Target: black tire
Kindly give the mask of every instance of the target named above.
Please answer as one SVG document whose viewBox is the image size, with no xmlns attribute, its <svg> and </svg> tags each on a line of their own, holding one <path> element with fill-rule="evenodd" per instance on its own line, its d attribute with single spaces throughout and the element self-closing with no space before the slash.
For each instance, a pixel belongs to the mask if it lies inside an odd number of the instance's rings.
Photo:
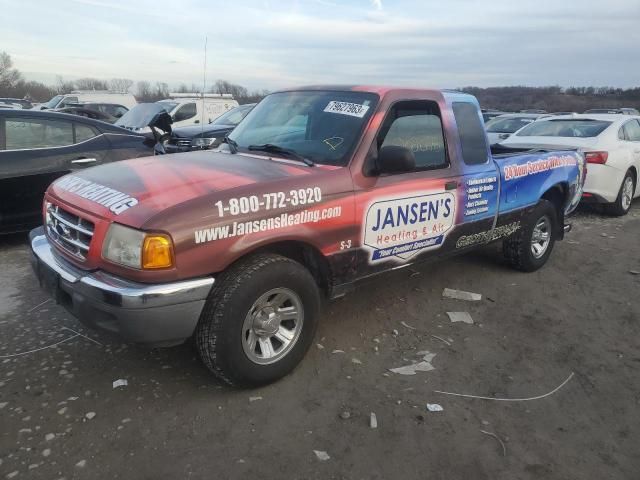
<svg viewBox="0 0 640 480">
<path fill-rule="evenodd" d="M 618 195 L 615 202 L 605 205 L 605 212 L 612 216 L 622 216 L 626 215 L 629 211 L 631 206 L 631 201 L 627 205 L 624 198 L 624 192 L 625 184 L 630 180 L 633 186 L 631 195 L 632 199 L 635 192 L 636 184 L 636 179 L 631 171 L 627 171 L 625 176 L 620 187 Z"/>
<path fill-rule="evenodd" d="M 551 254 L 561 226 L 558 225 L 558 213 L 554 204 L 547 200 L 541 199 L 530 214 L 523 222 L 522 227 L 513 235 L 503 242 L 503 253 L 509 264 L 516 269 L 525 272 L 532 272 L 537 270 L 545 264 Z M 532 244 L 535 227 L 542 222 L 544 218 L 548 219 L 549 225 L 548 231 L 549 235 L 549 241 L 545 249 L 539 257 L 534 253 Z"/>
<path fill-rule="evenodd" d="M 319 289 L 310 272 L 298 262 L 282 256 L 273 254 L 256 254 L 238 261 L 218 277 L 203 310 L 195 335 L 197 350 L 202 361 L 215 376 L 229 385 L 241 387 L 254 387 L 274 382 L 291 372 L 301 361 L 311 344 L 316 331 L 321 300 Z M 287 353 L 274 363 L 258 364 L 251 360 L 245 350 L 243 334 L 245 320 L 257 299 L 276 288 L 287 289 L 295 294 L 301 302 L 303 319 L 299 333 Z"/>
</svg>

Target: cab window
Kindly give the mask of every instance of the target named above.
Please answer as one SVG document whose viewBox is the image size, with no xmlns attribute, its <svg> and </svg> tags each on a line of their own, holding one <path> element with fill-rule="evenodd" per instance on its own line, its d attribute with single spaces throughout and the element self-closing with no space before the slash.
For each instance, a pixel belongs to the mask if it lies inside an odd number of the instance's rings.
<svg viewBox="0 0 640 480">
<path fill-rule="evenodd" d="M 174 121 L 177 122 L 187 120 L 192 118 L 196 116 L 197 110 L 195 103 L 189 103 L 183 105 L 178 109 L 174 115 Z"/>
<path fill-rule="evenodd" d="M 448 166 L 441 115 L 437 103 L 429 101 L 403 101 L 395 104 L 391 109 L 384 123 L 378 139 L 378 149 L 387 146 L 399 146 L 404 147 L 412 151 L 415 157 L 417 171 L 444 168 Z"/>
<path fill-rule="evenodd" d="M 41 148 L 67 146 L 74 143 L 73 123 L 64 121 L 26 118 L 8 117 L 4 123 L 4 145 L 0 145 L 0 148 L 8 150 Z"/>
</svg>

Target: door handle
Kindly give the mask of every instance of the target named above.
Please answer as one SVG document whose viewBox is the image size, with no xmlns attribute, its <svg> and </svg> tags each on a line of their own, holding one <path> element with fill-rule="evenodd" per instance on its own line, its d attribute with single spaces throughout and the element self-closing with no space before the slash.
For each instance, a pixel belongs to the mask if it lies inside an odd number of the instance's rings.
<svg viewBox="0 0 640 480">
<path fill-rule="evenodd" d="M 194 122 L 195 124 L 199 124 L 201 122 L 199 120 L 195 120 Z"/>
<path fill-rule="evenodd" d="M 458 182 L 456 181 L 452 181 L 445 183 L 445 190 L 455 190 L 457 187 L 458 186 Z"/>
<path fill-rule="evenodd" d="M 71 163 L 78 164 L 84 164 L 96 162 L 98 160 L 95 158 L 81 158 L 73 160 L 72 159 Z"/>
</svg>

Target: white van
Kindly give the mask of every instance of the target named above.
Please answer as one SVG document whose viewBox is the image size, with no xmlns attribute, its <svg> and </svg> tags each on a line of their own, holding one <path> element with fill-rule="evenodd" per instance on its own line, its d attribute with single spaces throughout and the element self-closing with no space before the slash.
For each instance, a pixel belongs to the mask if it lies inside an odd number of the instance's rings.
<svg viewBox="0 0 640 480">
<path fill-rule="evenodd" d="M 231 94 L 209 94 L 187 93 L 171 93 L 169 99 L 165 99 L 158 102 L 163 105 L 166 111 L 170 114 L 173 119 L 173 128 L 203 123 L 208 124 L 229 110 L 239 105 Z"/>
<path fill-rule="evenodd" d="M 62 108 L 69 104 L 75 104 L 83 102 L 100 103 L 105 103 L 121 105 L 129 109 L 138 104 L 133 94 L 129 93 L 122 93 L 109 91 L 89 90 L 79 90 L 66 94 L 61 94 L 55 96 L 47 102 L 33 107 L 37 110 L 53 109 Z"/>
</svg>

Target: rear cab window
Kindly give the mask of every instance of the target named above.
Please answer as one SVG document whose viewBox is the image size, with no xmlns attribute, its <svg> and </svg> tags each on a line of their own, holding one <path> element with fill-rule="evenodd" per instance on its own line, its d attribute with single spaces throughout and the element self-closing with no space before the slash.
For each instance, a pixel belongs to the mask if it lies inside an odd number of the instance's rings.
<svg viewBox="0 0 640 480">
<path fill-rule="evenodd" d="M 489 157 L 487 139 L 484 127 L 477 107 L 473 103 L 463 102 L 454 102 L 452 107 L 459 134 L 462 151 L 463 160 L 466 165 L 478 165 L 488 163 Z"/>
</svg>

